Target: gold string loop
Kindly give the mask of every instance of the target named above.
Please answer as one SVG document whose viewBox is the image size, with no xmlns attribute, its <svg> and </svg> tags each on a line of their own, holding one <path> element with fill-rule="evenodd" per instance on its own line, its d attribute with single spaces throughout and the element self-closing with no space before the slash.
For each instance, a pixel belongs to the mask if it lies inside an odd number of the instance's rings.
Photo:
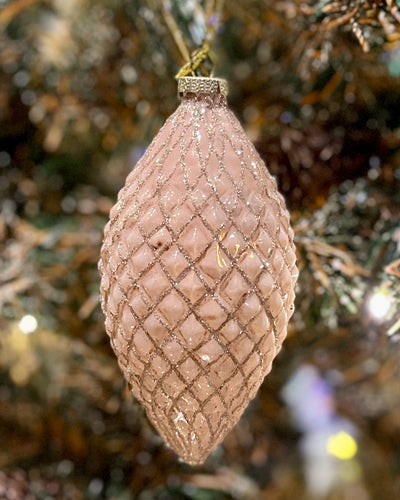
<svg viewBox="0 0 400 500">
<path fill-rule="evenodd" d="M 161 4 L 163 17 L 179 51 L 185 62 L 178 72 L 175 76 L 176 79 L 188 76 L 197 76 L 208 77 L 212 76 L 214 64 L 213 59 L 210 54 L 212 43 L 214 39 L 221 20 L 221 16 L 224 4 L 224 0 L 205 0 L 204 10 L 199 4 L 199 8 L 203 11 L 204 18 L 206 21 L 204 41 L 200 47 L 191 52 L 188 48 L 185 42 L 184 37 L 174 17 L 173 18 L 170 0 L 162 0 Z M 207 63 L 211 63 L 211 71 L 208 70 Z"/>
<path fill-rule="evenodd" d="M 203 63 L 207 60 L 213 62 L 210 56 L 210 44 L 206 39 L 202 45 L 203 46 L 193 52 L 190 57 L 190 61 L 184 64 L 179 71 L 175 76 L 176 79 L 187 76 L 196 76 L 196 70 L 200 67 L 204 67 Z M 206 76 L 210 76 L 210 72 L 203 70 L 203 72 L 206 72 Z"/>
</svg>

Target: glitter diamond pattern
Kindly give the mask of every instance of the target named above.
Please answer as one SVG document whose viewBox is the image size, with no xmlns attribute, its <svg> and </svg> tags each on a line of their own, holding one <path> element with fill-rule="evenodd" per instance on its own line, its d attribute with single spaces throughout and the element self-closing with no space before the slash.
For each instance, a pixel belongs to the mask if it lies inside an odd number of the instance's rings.
<svg viewBox="0 0 400 500">
<path fill-rule="evenodd" d="M 188 463 L 201 464 L 236 423 L 261 384 L 286 335 L 287 323 L 293 311 L 294 287 L 297 277 L 293 236 L 283 198 L 277 191 L 276 184 L 220 93 L 209 94 L 184 94 L 177 110 L 167 121 L 127 180 L 110 215 L 110 221 L 106 226 L 100 262 L 102 306 L 106 319 L 106 329 L 120 366 L 135 396 L 145 406 L 148 416 L 164 440 Z"/>
</svg>

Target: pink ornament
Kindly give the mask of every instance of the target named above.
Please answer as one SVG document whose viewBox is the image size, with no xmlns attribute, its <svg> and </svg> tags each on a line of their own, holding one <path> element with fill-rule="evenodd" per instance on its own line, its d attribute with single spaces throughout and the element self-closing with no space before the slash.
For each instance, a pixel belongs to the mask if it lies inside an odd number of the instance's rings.
<svg viewBox="0 0 400 500">
<path fill-rule="evenodd" d="M 289 214 L 273 179 L 237 120 L 226 105 L 226 84 L 223 80 L 203 78 L 183 78 L 178 81 L 182 104 L 166 122 L 126 181 L 106 227 L 100 262 L 102 305 L 106 320 L 106 329 L 120 366 L 135 396 L 145 407 L 149 418 L 164 440 L 188 464 L 202 463 L 236 423 L 259 388 L 285 338 L 289 319 L 293 312 L 294 288 L 298 273 Z"/>
</svg>

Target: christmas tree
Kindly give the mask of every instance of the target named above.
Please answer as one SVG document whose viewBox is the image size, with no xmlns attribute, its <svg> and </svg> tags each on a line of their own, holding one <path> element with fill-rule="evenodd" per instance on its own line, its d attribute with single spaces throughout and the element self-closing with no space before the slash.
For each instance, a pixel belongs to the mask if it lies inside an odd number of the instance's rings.
<svg viewBox="0 0 400 500">
<path fill-rule="evenodd" d="M 400 4 L 395 0 L 244 2 L 157 0 L 114 1 L 70 0 L 0 0 L 0 240 L 0 308 L 0 498 L 33 499 L 265 499 L 397 499 L 400 494 L 399 474 L 400 350 L 400 152 Z M 211 72 L 230 81 L 229 103 L 275 179 L 291 214 L 300 272 L 296 292 L 296 309 L 283 347 L 263 385 L 239 422 L 203 466 L 193 468 L 179 461 L 153 430 L 138 402 L 132 398 L 110 347 L 99 302 L 99 277 L 97 268 L 104 226 L 126 177 L 177 104 L 175 74 L 207 75 Z"/>
</svg>

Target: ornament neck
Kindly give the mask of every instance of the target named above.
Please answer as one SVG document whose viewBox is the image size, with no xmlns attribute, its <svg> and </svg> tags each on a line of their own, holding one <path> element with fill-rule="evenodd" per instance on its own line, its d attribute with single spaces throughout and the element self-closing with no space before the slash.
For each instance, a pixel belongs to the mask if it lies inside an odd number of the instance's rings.
<svg viewBox="0 0 400 500">
<path fill-rule="evenodd" d="M 209 96 L 213 98 L 221 99 L 225 100 L 228 93 L 228 86 L 227 81 L 223 79 L 202 77 L 182 77 L 178 79 L 178 94 L 181 99 L 193 97 L 197 98 L 201 96 Z"/>
</svg>

